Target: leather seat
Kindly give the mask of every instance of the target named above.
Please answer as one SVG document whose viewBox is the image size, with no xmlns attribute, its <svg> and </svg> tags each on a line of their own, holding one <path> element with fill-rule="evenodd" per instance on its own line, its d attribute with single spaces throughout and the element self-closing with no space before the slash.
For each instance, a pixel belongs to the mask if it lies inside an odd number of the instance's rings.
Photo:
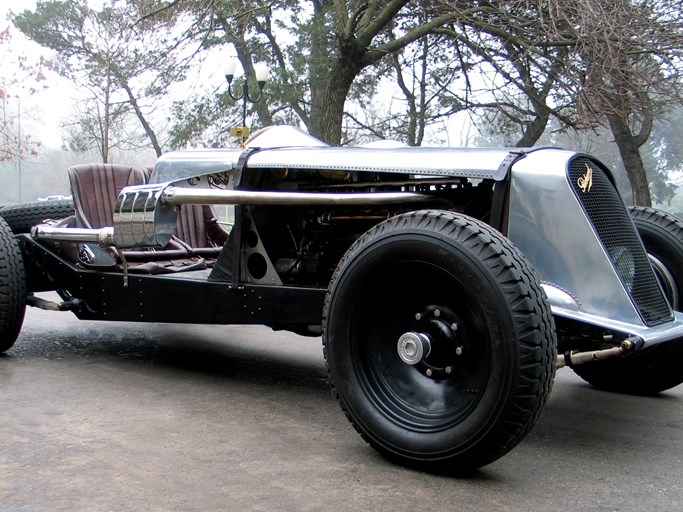
<svg viewBox="0 0 683 512">
<path fill-rule="evenodd" d="M 114 164 L 95 163 L 74 166 L 67 169 L 74 203 L 77 227 L 90 228 L 96 229 L 113 225 L 113 213 L 116 200 L 121 190 L 127 186 L 145 184 L 145 177 L 143 172 L 126 165 Z"/>
<path fill-rule="evenodd" d="M 189 245 L 191 253 L 216 258 L 228 238 L 229 232 L 221 225 L 215 221 L 216 216 L 212 207 L 208 205 L 182 205 L 179 212 L 175 235 L 181 242 Z"/>
<path fill-rule="evenodd" d="M 75 206 L 75 222 L 77 227 L 98 229 L 104 227 L 113 226 L 113 216 L 116 199 L 123 188 L 127 186 L 145 184 L 145 173 L 127 165 L 96 163 L 73 166 L 67 170 Z M 111 266 L 125 266 L 130 272 L 157 273 L 174 272 L 205 267 L 204 261 L 201 257 L 189 255 L 187 249 L 177 241 L 173 240 L 163 249 L 120 250 L 110 247 L 105 249 L 86 244 L 80 245 L 89 245 L 90 259 L 79 257 L 79 261 L 84 265 L 106 266 L 108 261 Z M 83 254 L 79 248 L 79 255 Z M 130 266 L 126 263 L 130 259 Z"/>
</svg>

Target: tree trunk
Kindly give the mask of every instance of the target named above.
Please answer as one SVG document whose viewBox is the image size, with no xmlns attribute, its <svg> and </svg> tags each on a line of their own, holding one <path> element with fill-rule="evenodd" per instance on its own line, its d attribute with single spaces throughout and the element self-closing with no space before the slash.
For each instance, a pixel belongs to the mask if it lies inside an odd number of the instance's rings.
<svg viewBox="0 0 683 512">
<path fill-rule="evenodd" d="M 550 116 L 550 112 L 546 108 L 546 111 L 540 113 L 531 121 L 525 125 L 523 136 L 516 142 L 516 147 L 532 147 L 543 134 L 548 124 Z"/>
<path fill-rule="evenodd" d="M 645 169 L 639 150 L 638 140 L 631 132 L 631 130 L 627 122 L 619 116 L 615 115 L 608 115 L 607 117 L 611 131 L 619 150 L 620 155 L 632 188 L 633 200 L 635 206 L 651 206 L 651 197 Z"/>
<path fill-rule="evenodd" d="M 314 127 L 314 135 L 330 145 L 337 145 L 341 144 L 344 109 L 345 102 L 354 79 L 357 73 L 353 70 L 344 61 L 338 61 L 332 68 L 326 87 L 326 94 L 319 96 L 319 104 L 311 108 L 312 112 L 316 111 L 320 113 L 319 117 L 311 120 Z"/>
</svg>

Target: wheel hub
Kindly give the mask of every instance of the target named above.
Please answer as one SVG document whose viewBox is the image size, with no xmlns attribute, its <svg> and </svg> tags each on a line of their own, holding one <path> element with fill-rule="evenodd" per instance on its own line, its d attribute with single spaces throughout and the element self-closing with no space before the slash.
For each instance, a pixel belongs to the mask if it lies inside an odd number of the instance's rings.
<svg viewBox="0 0 683 512">
<path fill-rule="evenodd" d="M 455 314 L 446 308 L 435 306 L 430 306 L 415 314 L 415 320 L 411 330 L 406 332 L 399 337 L 397 345 L 398 356 L 404 363 L 413 366 L 424 375 L 433 379 L 445 379 L 451 377 L 458 366 L 458 360 L 463 353 L 463 346 L 459 343 L 456 334 L 460 324 L 459 320 Z"/>
<path fill-rule="evenodd" d="M 399 338 L 398 345 L 398 350 L 399 356 L 403 362 L 410 365 L 414 365 L 418 363 L 428 356 L 431 351 L 431 340 L 429 336 L 423 333 L 410 331 L 405 333 Z"/>
</svg>

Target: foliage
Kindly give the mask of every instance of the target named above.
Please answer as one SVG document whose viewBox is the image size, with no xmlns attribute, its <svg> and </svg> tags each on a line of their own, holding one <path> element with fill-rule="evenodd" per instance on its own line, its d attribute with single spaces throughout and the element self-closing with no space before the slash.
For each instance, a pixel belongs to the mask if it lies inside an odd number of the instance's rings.
<svg viewBox="0 0 683 512">
<path fill-rule="evenodd" d="M 130 123 L 122 123 L 120 117 L 132 117 L 136 119 L 140 130 L 159 156 L 162 149 L 150 117 L 173 83 L 182 80 L 189 64 L 188 57 L 178 56 L 182 41 L 174 31 L 170 16 L 159 16 L 152 19 L 142 19 L 143 11 L 149 2 L 143 1 L 112 2 L 95 11 L 85 0 L 50 0 L 38 2 L 34 11 L 27 10 L 13 16 L 13 22 L 24 33 L 42 45 L 57 52 L 59 59 L 58 71 L 88 92 L 91 103 L 100 106 L 94 114 L 99 125 L 98 130 L 88 130 L 93 124 L 93 115 L 87 114 L 76 122 L 82 126 L 83 130 L 73 132 L 78 140 L 73 141 L 73 147 L 98 147 L 104 162 L 108 159 L 109 148 L 121 145 L 130 134 L 129 129 L 116 133 L 119 125 L 130 127 Z"/>
<path fill-rule="evenodd" d="M 467 112 L 481 133 L 507 145 L 530 146 L 546 138 L 561 140 L 570 132 L 609 133 L 628 177 L 636 204 L 650 204 L 650 186 L 656 199 L 664 200 L 672 194 L 664 179 L 674 160 L 675 133 L 662 131 L 656 121 L 681 102 L 681 53 L 683 49 L 683 1 L 607 0 L 598 4 L 585 0 L 519 0 L 500 2 L 461 0 L 169 0 L 112 0 L 97 12 L 84 1 L 49 0 L 14 18 L 16 25 L 41 43 L 59 52 L 63 73 L 80 81 L 104 107 L 80 114 L 80 129 L 73 131 L 73 147 L 86 147 L 99 136 L 103 147 L 124 139 L 140 144 L 127 120 L 134 116 L 157 153 L 162 149 L 148 116 L 172 84 L 184 77 L 189 60 L 233 51 L 251 88 L 255 90 L 254 64 L 266 61 L 272 70 L 266 89 L 266 100 L 249 106 L 255 126 L 277 123 L 299 124 L 328 143 L 356 144 L 372 138 L 396 138 L 415 146 L 434 139 L 435 128 L 458 113 Z M 213 90 L 193 90 L 169 109 L 174 122 L 168 145 L 229 145 L 228 128 L 240 121 L 241 102 L 231 102 L 224 83 Z M 124 136 L 106 138 L 107 131 Z"/>
<path fill-rule="evenodd" d="M 180 1 L 176 5 L 195 17 L 194 31 L 202 32 L 207 49 L 229 45 L 233 47 L 248 77 L 253 77 L 253 65 L 256 60 L 267 61 L 273 71 L 273 79 L 268 86 L 270 103 L 253 105 L 261 123 L 268 124 L 275 119 L 272 113 L 280 113 L 289 120 L 295 115 L 310 133 L 334 144 L 341 143 L 346 100 L 370 98 L 389 68 L 385 64 L 386 58 L 405 48 L 453 18 L 453 13 L 435 13 L 426 9 L 423 16 L 415 16 L 415 4 L 407 0 L 344 2 L 339 0 L 281 1 L 259 1 L 246 3 L 238 0 L 225 0 L 208 3 L 190 0 Z"/>
<path fill-rule="evenodd" d="M 13 51 L 12 36 L 11 31 L 7 28 L 0 32 L 0 66 L 4 70 L 0 77 L 0 161 L 22 159 L 28 156 L 35 156 L 40 145 L 39 141 L 34 140 L 29 133 L 21 133 L 21 126 L 22 116 L 26 117 L 26 111 L 21 111 L 21 99 L 39 94 L 46 86 L 47 79 L 45 73 L 52 65 L 50 61 L 41 56 L 34 61 L 25 55 L 18 55 Z"/>
<path fill-rule="evenodd" d="M 683 51 L 683 18 L 680 1 L 656 2 L 609 0 L 598 4 L 584 0 L 522 0 L 511 2 L 474 2 L 479 11 L 472 13 L 472 2 L 442 2 L 443 10 L 460 10 L 469 14 L 459 17 L 460 26 L 448 30 L 455 44 L 463 46 L 494 69 L 494 79 L 486 89 L 496 97 L 487 107 L 486 120 L 501 122 L 497 129 L 509 133 L 516 123 L 525 130 L 519 144 L 528 145 L 538 139 L 552 115 L 567 128 L 595 130 L 603 126 L 611 132 L 630 182 L 636 204 L 649 205 L 651 201 L 647 174 L 640 149 L 649 139 L 655 118 L 664 114 L 674 105 L 681 103 L 681 58 Z M 516 95 L 508 96 L 511 87 L 518 90 Z M 496 83 L 496 75 L 503 79 Z"/>
</svg>

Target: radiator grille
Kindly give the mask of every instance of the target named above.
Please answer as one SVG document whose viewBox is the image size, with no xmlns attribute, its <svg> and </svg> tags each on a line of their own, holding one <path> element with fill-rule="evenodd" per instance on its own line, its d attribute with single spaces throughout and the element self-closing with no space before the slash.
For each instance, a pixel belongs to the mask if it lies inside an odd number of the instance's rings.
<svg viewBox="0 0 683 512">
<path fill-rule="evenodd" d="M 609 256 L 615 270 L 626 289 L 645 324 L 650 326 L 665 322 L 673 317 L 671 310 L 661 290 L 628 212 L 612 183 L 602 169 L 587 157 L 577 157 L 570 162 L 568 174 L 571 185 Z"/>
</svg>

